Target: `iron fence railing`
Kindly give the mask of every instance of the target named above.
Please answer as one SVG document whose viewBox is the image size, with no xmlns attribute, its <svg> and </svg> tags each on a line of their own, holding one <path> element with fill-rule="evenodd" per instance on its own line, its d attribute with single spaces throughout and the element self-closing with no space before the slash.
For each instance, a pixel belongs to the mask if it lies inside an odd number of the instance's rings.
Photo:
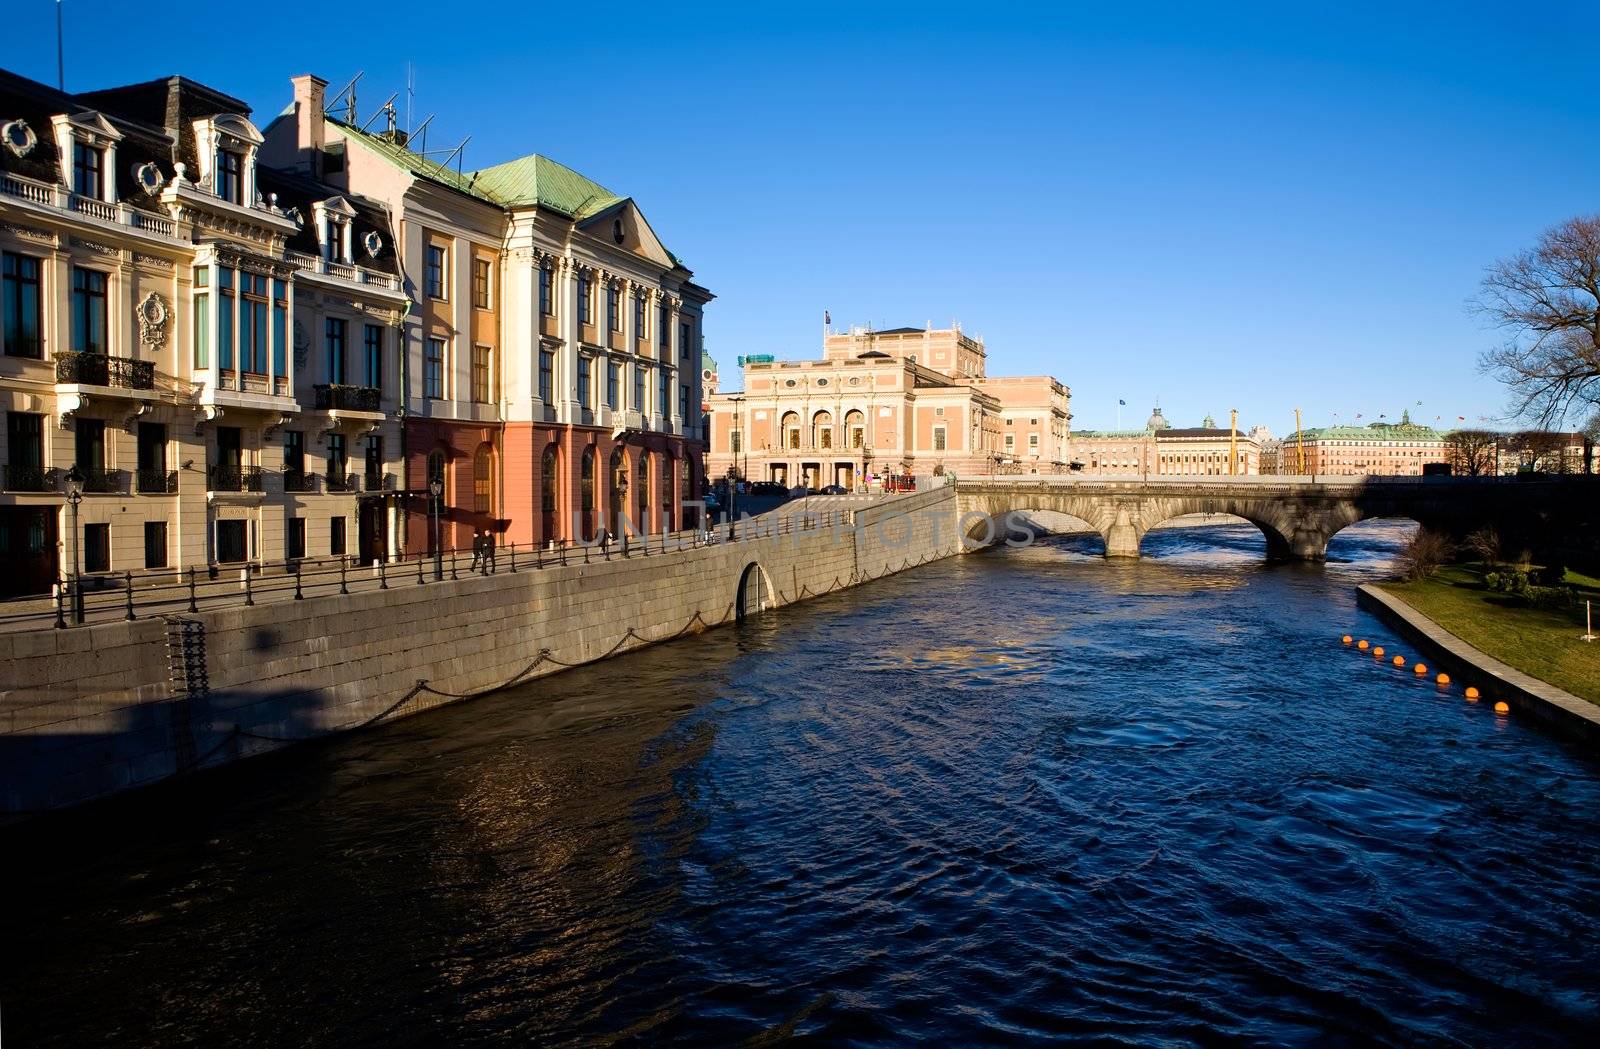
<svg viewBox="0 0 1600 1049">
<path fill-rule="evenodd" d="M 301 470 L 286 470 L 283 475 L 285 492 L 296 493 L 314 493 L 317 489 L 317 474 Z"/>
<path fill-rule="evenodd" d="M 314 385 L 315 407 L 320 410 L 342 410 L 372 412 L 380 411 L 381 392 L 378 388 L 335 384 Z"/>
<path fill-rule="evenodd" d="M 216 492 L 263 492 L 263 469 L 258 466 L 229 467 L 221 466 L 211 466 L 208 471 L 208 490 Z"/>
<path fill-rule="evenodd" d="M 356 492 L 359 488 L 357 475 L 350 473 L 330 472 L 325 475 L 326 491 L 331 492 Z"/>
<path fill-rule="evenodd" d="M 4 469 L 4 488 L 9 491 L 26 492 L 46 492 L 56 490 L 57 486 L 54 482 L 52 475 L 54 471 L 37 466 L 15 465 L 6 465 Z"/>
<path fill-rule="evenodd" d="M 102 494 L 121 492 L 123 474 L 121 470 L 99 468 L 79 469 L 83 479 L 83 491 L 87 493 Z"/>
<path fill-rule="evenodd" d="M 155 370 L 152 362 L 108 356 L 100 353 L 64 352 L 56 356 L 55 363 L 56 382 L 144 390 L 153 390 L 155 385 Z"/>
<path fill-rule="evenodd" d="M 438 581 L 536 571 L 615 560 L 656 557 L 679 551 L 854 526 L 854 511 L 833 511 L 753 518 L 707 530 L 688 530 L 622 539 L 601 535 L 587 542 L 569 541 L 541 548 L 515 543 L 480 552 L 451 548 L 365 562 L 356 557 L 211 564 L 184 568 L 83 574 L 76 589 L 71 578 L 56 578 L 49 593 L 0 601 L 0 630 L 66 628 L 77 623 L 103 623 L 315 597 L 339 596 L 405 586 L 426 586 Z"/>
<path fill-rule="evenodd" d="M 177 472 L 159 469 L 138 469 L 136 476 L 137 492 L 152 494 L 173 494 L 177 492 Z"/>
</svg>

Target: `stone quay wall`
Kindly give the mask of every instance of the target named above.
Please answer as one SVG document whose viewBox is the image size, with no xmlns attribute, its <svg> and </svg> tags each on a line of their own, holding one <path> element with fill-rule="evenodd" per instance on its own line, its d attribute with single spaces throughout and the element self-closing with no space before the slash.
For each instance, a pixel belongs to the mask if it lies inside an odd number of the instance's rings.
<svg viewBox="0 0 1600 1049">
<path fill-rule="evenodd" d="M 497 574 L 420 584 L 396 577 L 389 589 L 83 627 L 0 635 L 0 818 L 58 809 L 466 698 L 870 580 L 963 551 L 953 487 L 889 498 L 866 507 L 814 498 L 805 507 L 739 524 L 736 540 L 697 547 L 606 559 L 591 550 L 592 562 L 509 573 L 503 560 Z M 842 525 L 818 527 L 807 516 L 811 509 L 845 511 Z M 187 641 L 188 671 L 179 656 Z"/>
</svg>

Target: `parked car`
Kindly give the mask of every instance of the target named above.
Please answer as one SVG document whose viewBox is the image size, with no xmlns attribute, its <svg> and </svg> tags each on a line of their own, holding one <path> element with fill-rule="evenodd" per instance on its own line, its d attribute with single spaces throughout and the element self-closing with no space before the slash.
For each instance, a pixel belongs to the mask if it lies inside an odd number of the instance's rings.
<svg viewBox="0 0 1600 1049">
<path fill-rule="evenodd" d="M 769 481 L 759 481 L 748 484 L 748 494 L 756 496 L 778 496 L 787 498 L 790 493 L 788 488 L 781 483 Z"/>
<path fill-rule="evenodd" d="M 842 495 L 849 494 L 847 489 L 840 485 L 833 484 L 822 487 L 819 491 L 819 494 L 828 495 Z"/>
</svg>

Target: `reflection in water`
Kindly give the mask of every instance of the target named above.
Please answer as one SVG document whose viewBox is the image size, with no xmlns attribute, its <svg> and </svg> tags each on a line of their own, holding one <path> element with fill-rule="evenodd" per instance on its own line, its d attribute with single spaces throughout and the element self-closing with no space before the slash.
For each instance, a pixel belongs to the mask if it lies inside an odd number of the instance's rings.
<svg viewBox="0 0 1600 1049">
<path fill-rule="evenodd" d="M 1141 562 L 1107 563 L 1072 536 L 966 557 L 506 693 L 7 836 L 0 992 L 7 1032 L 18 1045 L 499 1045 L 687 1042 L 718 1045 L 795 1035 L 826 1042 L 966 1045 L 1096 1036 L 1125 1041 L 1562 1042 L 1594 1029 L 1600 775 L 1561 743 L 1345 651 L 1333 639 L 1348 629 L 1390 646 L 1395 638 L 1353 606 L 1350 583 L 1373 575 L 1404 539 L 1405 526 L 1381 523 L 1348 539 L 1338 565 L 1261 567 L 1261 536 L 1248 524 L 1151 533 Z"/>
</svg>

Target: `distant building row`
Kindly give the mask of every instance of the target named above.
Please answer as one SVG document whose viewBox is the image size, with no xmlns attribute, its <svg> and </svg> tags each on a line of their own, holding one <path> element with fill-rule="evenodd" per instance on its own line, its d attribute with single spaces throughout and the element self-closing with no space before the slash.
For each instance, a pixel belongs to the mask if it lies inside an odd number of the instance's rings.
<svg viewBox="0 0 1600 1049">
<path fill-rule="evenodd" d="M 587 538 L 617 509 L 652 532 L 685 526 L 680 502 L 701 484 L 703 311 L 712 296 L 659 240 L 635 203 L 538 154 L 464 175 L 423 158 L 396 128 L 373 133 L 324 110 L 324 81 L 296 76 L 291 105 L 262 130 L 241 101 L 180 77 L 73 95 L 0 70 L 0 398 L 3 482 L 0 492 L 0 593 L 41 593 L 66 567 L 62 477 L 75 466 L 85 479 L 79 563 L 90 573 L 357 554 L 365 562 L 444 545 L 466 546 L 478 527 L 523 544 Z M 432 524 L 432 487 L 442 488 L 437 536 Z"/>
</svg>

